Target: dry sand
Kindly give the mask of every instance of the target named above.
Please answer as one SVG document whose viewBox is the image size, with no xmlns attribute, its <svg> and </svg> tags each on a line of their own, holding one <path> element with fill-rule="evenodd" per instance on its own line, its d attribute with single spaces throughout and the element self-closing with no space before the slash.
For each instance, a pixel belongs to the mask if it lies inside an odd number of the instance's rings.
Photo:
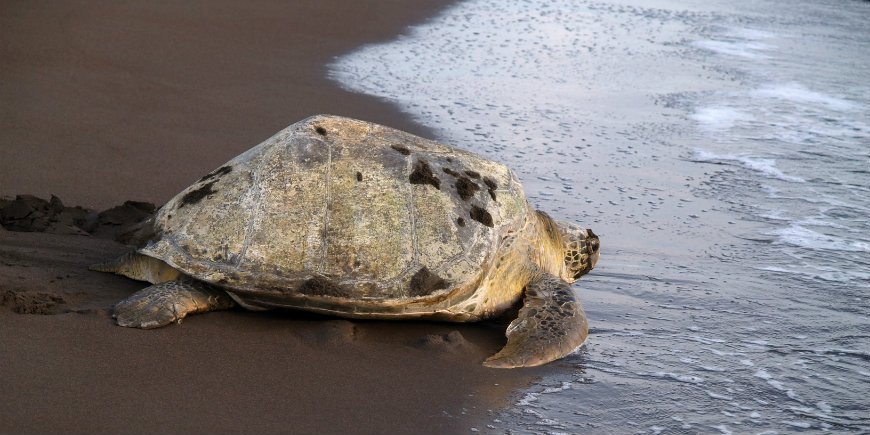
<svg viewBox="0 0 870 435">
<path fill-rule="evenodd" d="M 2 216 L 6 227 L 43 232 L 0 231 L 0 432 L 128 433 L 145 432 L 457 433 L 479 424 L 489 408 L 504 403 L 511 391 L 547 369 L 505 371 L 483 368 L 479 363 L 503 344 L 503 325 L 346 321 L 290 312 L 251 313 L 239 310 L 192 316 L 181 325 L 146 331 L 116 327 L 110 316 L 111 306 L 144 284 L 86 270 L 87 265 L 123 252 L 126 248 L 116 240 L 126 227 L 149 213 L 149 205 L 131 202 L 101 214 L 26 197 L 10 201 L 15 194 L 57 195 L 66 202 L 103 210 L 131 199 L 161 204 L 189 183 L 292 122 L 320 112 L 363 118 L 425 135 L 427 131 L 409 121 L 388 104 L 343 91 L 324 78 L 324 64 L 360 44 L 393 37 L 413 22 L 423 20 L 447 4 L 443 0 L 346 2 L 313 0 L 290 2 L 22 2 L 0 1 L 0 188 Z"/>
</svg>

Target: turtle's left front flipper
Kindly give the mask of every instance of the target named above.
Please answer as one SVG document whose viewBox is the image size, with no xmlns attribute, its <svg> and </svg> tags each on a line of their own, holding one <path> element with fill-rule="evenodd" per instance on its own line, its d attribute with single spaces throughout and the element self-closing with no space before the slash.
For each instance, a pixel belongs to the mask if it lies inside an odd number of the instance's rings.
<svg viewBox="0 0 870 435">
<path fill-rule="evenodd" d="M 191 314 L 231 308 L 236 304 L 227 293 L 220 288 L 186 277 L 177 280 L 162 282 L 143 289 L 115 305 L 113 317 L 120 326 L 150 329 L 167 325 L 173 322 L 180 323 L 183 318 Z"/>
<path fill-rule="evenodd" d="M 525 292 L 523 305 L 517 317 L 508 327 L 506 333 L 508 340 L 504 348 L 484 362 L 484 366 L 501 368 L 527 367 L 541 365 L 561 358 L 573 352 L 585 342 L 588 332 L 587 319 L 580 303 L 567 283 L 548 273 L 542 273 L 528 284 Z"/>
</svg>

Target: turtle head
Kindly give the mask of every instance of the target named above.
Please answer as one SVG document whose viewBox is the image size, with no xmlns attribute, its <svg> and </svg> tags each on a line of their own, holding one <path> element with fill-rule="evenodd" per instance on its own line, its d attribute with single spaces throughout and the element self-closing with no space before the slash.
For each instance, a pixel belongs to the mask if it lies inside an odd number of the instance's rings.
<svg viewBox="0 0 870 435">
<path fill-rule="evenodd" d="M 564 248 L 564 267 L 561 278 L 568 282 L 573 282 L 594 268 L 599 260 L 600 254 L 600 244 L 599 237 L 590 229 L 583 228 L 572 223 L 560 221 L 556 221 L 556 225 L 558 226 Z"/>
</svg>

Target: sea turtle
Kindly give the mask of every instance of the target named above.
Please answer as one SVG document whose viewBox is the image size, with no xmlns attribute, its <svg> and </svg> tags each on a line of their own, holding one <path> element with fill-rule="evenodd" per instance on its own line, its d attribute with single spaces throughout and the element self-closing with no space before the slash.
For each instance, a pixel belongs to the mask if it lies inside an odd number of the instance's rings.
<svg viewBox="0 0 870 435">
<path fill-rule="evenodd" d="M 514 367 L 539 365 L 561 358 L 582 346 L 588 334 L 587 319 L 569 284 L 593 268 L 599 257 L 599 239 L 593 232 L 570 223 L 556 221 L 531 207 L 515 174 L 505 166 L 475 154 L 377 124 L 321 114 L 292 125 L 201 178 L 166 203 L 140 232 L 138 250 L 91 268 L 153 283 L 114 306 L 114 317 L 119 325 L 149 329 L 179 322 L 189 314 L 240 306 L 249 309 L 292 308 L 351 318 L 384 319 L 424 318 L 458 322 L 477 321 L 506 313 L 522 302 L 517 318 L 507 327 L 507 346 L 484 362 L 489 367 Z"/>
</svg>

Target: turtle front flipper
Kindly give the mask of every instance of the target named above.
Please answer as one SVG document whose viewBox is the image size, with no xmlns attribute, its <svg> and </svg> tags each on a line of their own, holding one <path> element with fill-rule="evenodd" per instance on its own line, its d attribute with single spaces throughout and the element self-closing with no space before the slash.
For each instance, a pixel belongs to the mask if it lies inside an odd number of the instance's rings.
<svg viewBox="0 0 870 435">
<path fill-rule="evenodd" d="M 180 323 L 183 318 L 191 314 L 231 308 L 235 303 L 225 291 L 200 281 L 185 277 L 178 280 L 162 282 L 143 289 L 115 305 L 113 315 L 120 326 L 148 329 L 161 327 L 173 322 Z"/>
<path fill-rule="evenodd" d="M 588 333 L 587 319 L 580 303 L 567 283 L 548 273 L 542 273 L 538 277 L 529 283 L 525 291 L 523 306 L 520 310 L 517 319 L 511 322 L 506 331 L 507 343 L 503 349 L 485 361 L 484 366 L 499 368 L 508 368 L 538 366 L 561 358 L 571 353 L 584 344 Z"/>
</svg>

